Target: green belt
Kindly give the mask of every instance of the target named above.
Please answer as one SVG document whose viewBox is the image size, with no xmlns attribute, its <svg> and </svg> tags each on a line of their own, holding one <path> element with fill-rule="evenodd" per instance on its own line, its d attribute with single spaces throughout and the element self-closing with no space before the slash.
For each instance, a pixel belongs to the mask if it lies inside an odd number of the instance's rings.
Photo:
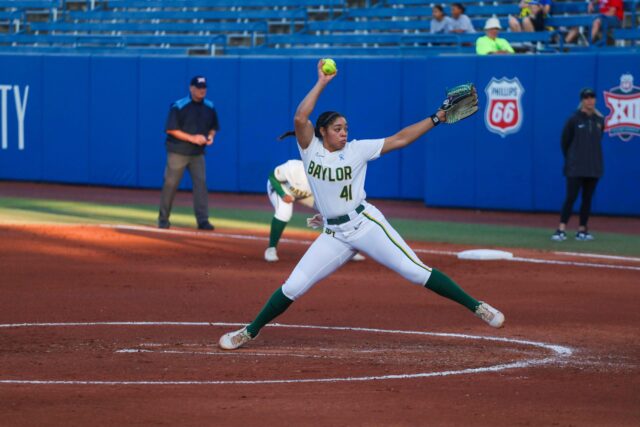
<svg viewBox="0 0 640 427">
<path fill-rule="evenodd" d="M 347 214 L 348 215 L 344 215 L 334 218 L 327 219 L 327 224 L 332 225 L 337 225 L 345 223 L 351 220 L 350 216 Z M 360 204 L 355 210 L 356 213 L 359 214 L 365 209 L 364 205 Z"/>
</svg>

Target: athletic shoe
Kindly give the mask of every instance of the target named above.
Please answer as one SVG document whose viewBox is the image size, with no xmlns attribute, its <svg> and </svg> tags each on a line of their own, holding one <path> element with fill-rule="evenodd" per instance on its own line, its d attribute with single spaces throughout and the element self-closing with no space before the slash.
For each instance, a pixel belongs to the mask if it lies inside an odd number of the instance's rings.
<svg viewBox="0 0 640 427">
<path fill-rule="evenodd" d="M 158 223 L 158 228 L 163 229 L 169 229 L 170 227 L 170 222 L 167 220 L 159 220 Z"/>
<path fill-rule="evenodd" d="M 551 236 L 551 240 L 554 241 L 563 241 L 567 239 L 565 231 L 557 230 L 556 230 L 554 234 Z"/>
<path fill-rule="evenodd" d="M 480 318 L 486 322 L 491 326 L 495 328 L 499 328 L 503 326 L 505 319 L 504 315 L 498 310 L 486 303 L 482 302 L 475 311 L 475 315 Z"/>
<path fill-rule="evenodd" d="M 276 248 L 274 247 L 269 247 L 265 250 L 264 257 L 265 261 L 270 262 L 275 262 L 279 261 Z"/>
<path fill-rule="evenodd" d="M 219 348 L 226 350 L 233 350 L 239 348 L 245 344 L 253 339 L 245 326 L 242 329 L 232 332 L 226 334 L 221 337 L 219 341 Z"/>
<path fill-rule="evenodd" d="M 576 233 L 575 240 L 580 241 L 589 241 L 594 240 L 594 237 L 587 231 L 580 231 Z"/>
<path fill-rule="evenodd" d="M 351 261 L 362 261 L 366 260 L 366 257 L 359 253 L 356 253 L 351 259 Z"/>
<path fill-rule="evenodd" d="M 212 224 L 208 221 L 204 222 L 199 223 L 197 228 L 200 230 L 204 230 L 213 231 L 215 228 L 213 224 Z"/>
</svg>

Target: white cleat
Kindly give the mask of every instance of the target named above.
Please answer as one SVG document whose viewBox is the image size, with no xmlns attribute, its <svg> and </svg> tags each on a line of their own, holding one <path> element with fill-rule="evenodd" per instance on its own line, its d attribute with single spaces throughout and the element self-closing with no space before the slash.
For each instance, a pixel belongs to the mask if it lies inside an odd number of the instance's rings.
<svg viewBox="0 0 640 427">
<path fill-rule="evenodd" d="M 359 253 L 356 253 L 351 259 L 351 261 L 362 261 L 366 260 L 366 257 Z"/>
<path fill-rule="evenodd" d="M 220 338 L 219 343 L 219 348 L 226 350 L 232 350 L 237 349 L 241 347 L 245 344 L 253 339 L 248 332 L 246 327 L 239 330 L 225 334 Z"/>
<path fill-rule="evenodd" d="M 275 262 L 279 261 L 276 248 L 274 247 L 269 247 L 265 250 L 264 257 L 265 261 L 270 262 Z"/>
<path fill-rule="evenodd" d="M 499 328 L 503 326 L 505 320 L 505 316 L 498 310 L 486 303 L 482 302 L 475 311 L 475 315 L 480 318 L 486 322 L 491 326 L 495 328 Z"/>
</svg>

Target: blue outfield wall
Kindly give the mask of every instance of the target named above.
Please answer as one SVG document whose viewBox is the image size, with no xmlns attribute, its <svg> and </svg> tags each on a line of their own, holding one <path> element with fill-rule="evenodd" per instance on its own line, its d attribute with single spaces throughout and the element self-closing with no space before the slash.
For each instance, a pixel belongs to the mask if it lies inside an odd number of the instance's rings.
<svg viewBox="0 0 640 427">
<path fill-rule="evenodd" d="M 640 82 L 634 83 L 620 101 L 605 102 L 604 92 L 618 88 L 624 75 L 640 80 L 640 56 L 628 54 L 586 54 L 582 55 L 528 55 L 501 57 L 449 56 L 422 58 L 352 58 L 339 60 L 339 74 L 320 99 L 316 111 L 338 110 L 348 117 L 351 139 L 386 137 L 432 113 L 442 101 L 444 89 L 469 80 L 477 84 L 481 109 L 475 116 L 456 125 L 443 125 L 406 149 L 388 154 L 370 165 L 366 187 L 369 197 L 422 199 L 430 206 L 537 211 L 558 211 L 564 197 L 560 135 L 564 123 L 578 104 L 578 93 L 583 86 L 593 86 L 598 94 L 597 108 L 626 127 L 625 139 L 607 134 L 603 140 L 605 171 L 594 200 L 595 213 L 640 216 Z M 190 76 L 201 73 L 209 78 L 209 95 L 219 113 L 221 131 L 207 154 L 207 179 L 210 190 L 234 192 L 263 192 L 268 174 L 277 164 L 299 156 L 293 138 L 278 143 L 276 136 L 291 128 L 295 107 L 316 80 L 315 58 L 193 58 L 29 55 L 4 55 L 0 57 L 0 179 L 154 188 L 161 187 L 165 160 L 164 123 L 170 103 L 186 95 Z M 181 188 L 191 188 L 190 178 L 186 173 Z"/>
</svg>

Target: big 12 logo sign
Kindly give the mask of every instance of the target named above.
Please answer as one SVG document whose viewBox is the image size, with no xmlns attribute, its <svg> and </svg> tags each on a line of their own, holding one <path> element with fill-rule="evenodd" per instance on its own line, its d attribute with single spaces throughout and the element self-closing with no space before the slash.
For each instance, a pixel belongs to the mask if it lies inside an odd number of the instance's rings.
<svg viewBox="0 0 640 427">
<path fill-rule="evenodd" d="M 620 85 L 604 92 L 604 99 L 607 106 L 611 111 L 605 120 L 605 129 L 611 137 L 618 137 L 624 141 L 628 141 L 632 138 L 640 135 L 640 87 L 634 85 L 634 81 L 633 74 L 623 74 L 620 78 Z"/>
<path fill-rule="evenodd" d="M 485 123 L 488 130 L 505 137 L 509 134 L 518 132 L 521 126 L 523 118 L 523 111 L 521 101 L 522 96 L 524 92 L 524 88 L 517 77 L 510 79 L 504 77 L 500 79 L 492 78 L 485 90 L 487 97 L 487 105 L 485 113 Z"/>
</svg>

